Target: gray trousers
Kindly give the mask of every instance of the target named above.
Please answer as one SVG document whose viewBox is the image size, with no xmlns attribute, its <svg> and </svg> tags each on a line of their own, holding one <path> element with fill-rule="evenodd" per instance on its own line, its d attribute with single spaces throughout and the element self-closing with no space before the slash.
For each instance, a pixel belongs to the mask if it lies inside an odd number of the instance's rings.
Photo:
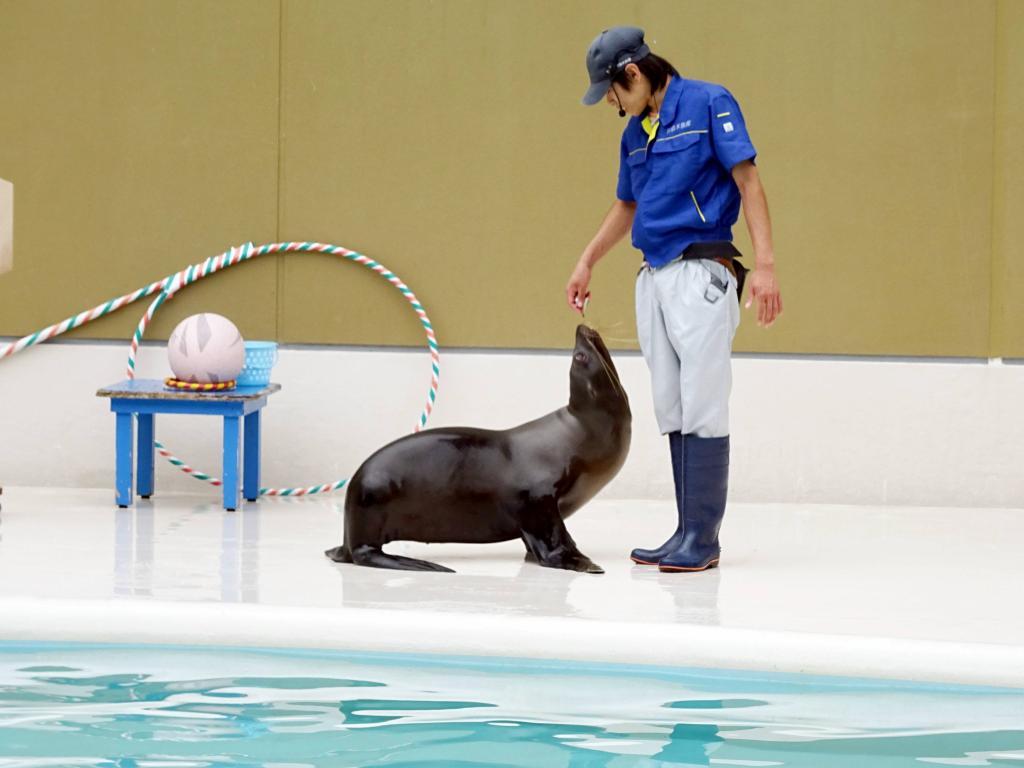
<svg viewBox="0 0 1024 768">
<path fill-rule="evenodd" d="M 701 437 L 724 437 L 729 434 L 728 401 L 731 389 L 731 346 L 739 320 L 739 307 L 736 295 L 736 280 L 724 266 L 714 261 L 700 259 L 672 262 L 658 269 L 643 267 L 636 280 L 636 308 L 639 343 L 651 374 L 653 397 L 658 428 L 664 434 L 676 431 Z"/>
</svg>

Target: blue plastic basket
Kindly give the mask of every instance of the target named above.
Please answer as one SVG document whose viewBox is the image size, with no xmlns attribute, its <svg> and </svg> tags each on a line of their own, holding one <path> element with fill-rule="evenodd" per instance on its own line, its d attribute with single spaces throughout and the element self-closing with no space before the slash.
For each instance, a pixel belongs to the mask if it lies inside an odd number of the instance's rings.
<svg viewBox="0 0 1024 768">
<path fill-rule="evenodd" d="M 277 362 L 277 343 L 270 341 L 246 341 L 245 346 L 245 363 L 242 371 L 237 380 L 237 386 L 265 386 L 269 384 L 272 367 Z"/>
</svg>

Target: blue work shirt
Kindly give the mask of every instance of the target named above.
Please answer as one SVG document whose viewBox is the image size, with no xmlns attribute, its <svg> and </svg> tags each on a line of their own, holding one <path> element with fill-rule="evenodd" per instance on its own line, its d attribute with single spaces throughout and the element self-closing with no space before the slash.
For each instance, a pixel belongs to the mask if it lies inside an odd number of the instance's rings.
<svg viewBox="0 0 1024 768">
<path fill-rule="evenodd" d="M 632 117 L 622 134 L 617 199 L 637 203 L 632 230 L 632 242 L 652 267 L 660 267 L 676 258 L 694 241 L 732 240 L 731 228 L 738 218 L 742 198 L 730 172 L 740 161 L 755 159 L 756 151 L 750 140 L 738 103 L 724 86 L 673 76 L 666 90 L 658 120 L 652 126 L 647 118 Z"/>
</svg>

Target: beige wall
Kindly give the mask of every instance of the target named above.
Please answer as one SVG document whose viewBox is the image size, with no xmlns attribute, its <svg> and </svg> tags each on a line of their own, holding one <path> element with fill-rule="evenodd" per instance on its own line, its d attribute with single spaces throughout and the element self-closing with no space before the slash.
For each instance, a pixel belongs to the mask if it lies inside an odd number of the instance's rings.
<svg viewBox="0 0 1024 768">
<path fill-rule="evenodd" d="M 1019 251 L 1024 239 L 1024 117 L 1024 5 L 1020 0 L 1000 0 L 998 4 L 998 20 L 996 70 L 996 110 L 993 236 L 993 269 L 992 356 L 1024 357 L 1024 267 L 1020 264 Z"/>
<path fill-rule="evenodd" d="M 613 198 L 620 122 L 608 108 L 579 106 L 586 81 L 582 55 L 595 32 L 616 22 L 643 25 L 653 46 L 687 76 L 725 83 L 744 106 L 772 211 L 786 314 L 769 333 L 745 317 L 737 350 L 908 355 L 1024 355 L 1022 279 L 1010 256 L 1024 195 L 1021 174 L 1024 12 L 1015 0 L 726 0 L 718 3 L 506 0 L 346 2 L 0 2 L 0 96 L 0 175 L 18 185 L 18 266 L 0 282 L 0 335 L 29 332 L 242 241 L 321 240 L 360 250 L 396 271 L 425 303 L 443 346 L 566 347 L 575 321 L 561 294 L 570 269 Z M 219 311 L 237 320 L 245 335 L 294 342 L 420 345 L 423 331 L 403 299 L 381 279 L 358 267 L 327 256 L 266 257 L 191 287 L 159 314 L 154 339 L 194 310 Z M 622 244 L 597 269 L 589 318 L 619 347 L 635 347 L 631 282 L 640 256 Z M 144 309 L 143 304 L 89 327 L 80 335 L 125 338 Z M 750 252 L 742 220 L 735 230 L 740 249 Z"/>
<path fill-rule="evenodd" d="M 246 239 L 273 240 L 277 228 L 278 106 L 278 4 L 272 0 L 137 2 L 130 0 L 75 2 L 0 0 L 0 175 L 14 183 L 18 194 L 15 222 L 16 266 L 0 283 L 0 334 L 15 335 L 32 332 L 74 313 L 140 287 Z M 253 338 L 274 334 L 274 263 L 241 265 L 230 277 L 216 277 L 188 289 L 158 314 L 151 336 L 167 338 L 176 320 L 208 306 L 236 319 Z M 142 302 L 86 327 L 80 336 L 127 338 L 147 306 Z"/>
</svg>

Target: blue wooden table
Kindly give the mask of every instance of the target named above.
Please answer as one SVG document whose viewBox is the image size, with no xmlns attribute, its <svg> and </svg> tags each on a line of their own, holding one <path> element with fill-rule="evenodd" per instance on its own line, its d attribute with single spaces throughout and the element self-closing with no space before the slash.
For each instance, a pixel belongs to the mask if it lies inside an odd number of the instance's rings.
<svg viewBox="0 0 1024 768">
<path fill-rule="evenodd" d="M 244 420 L 244 472 L 242 478 L 242 493 L 247 500 L 254 501 L 259 497 L 261 410 L 266 404 L 268 396 L 280 390 L 280 385 L 240 387 L 230 391 L 202 393 L 167 389 L 161 380 L 136 379 L 122 381 L 97 391 L 97 396 L 111 398 L 111 411 L 116 414 L 116 502 L 122 508 L 132 504 L 134 425 L 138 420 L 137 494 L 147 499 L 154 493 L 155 446 L 155 414 L 197 414 L 223 417 L 223 503 L 226 510 L 236 510 L 239 502 L 239 469 L 242 444 L 242 424 Z"/>
</svg>

